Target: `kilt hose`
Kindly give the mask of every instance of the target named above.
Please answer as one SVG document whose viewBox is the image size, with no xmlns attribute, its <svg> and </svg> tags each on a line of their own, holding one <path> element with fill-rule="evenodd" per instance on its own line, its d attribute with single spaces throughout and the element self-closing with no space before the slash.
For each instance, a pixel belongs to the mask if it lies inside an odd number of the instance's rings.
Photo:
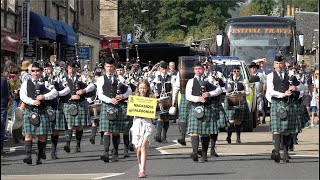
<svg viewBox="0 0 320 180">
<path fill-rule="evenodd" d="M 51 124 L 52 130 L 56 130 L 63 131 L 67 129 L 67 124 L 64 112 L 62 111 L 64 110 L 58 110 L 60 109 L 56 110 L 55 109 L 56 117 L 56 118 L 54 122 L 51 122 Z"/>
<path fill-rule="evenodd" d="M 23 123 L 22 134 L 24 135 L 29 134 L 34 135 L 38 135 L 51 134 L 52 132 L 48 115 L 46 109 L 42 110 L 39 110 L 40 123 L 39 127 L 32 125 L 29 120 L 30 113 L 32 112 L 31 110 L 26 108 L 24 111 Z"/>
<path fill-rule="evenodd" d="M 80 102 L 76 102 L 76 104 L 78 108 L 78 114 L 74 116 L 70 114 L 69 109 L 71 105 L 72 104 L 66 103 L 64 103 L 64 115 L 66 119 L 67 125 L 68 126 L 87 126 L 90 124 L 89 120 L 87 103 L 84 101 Z"/>
<path fill-rule="evenodd" d="M 127 131 L 128 132 L 131 128 L 133 124 L 133 118 L 135 117 L 129 116 L 128 115 L 124 123 L 124 131 L 126 132 Z"/>
<path fill-rule="evenodd" d="M 195 117 L 194 110 L 197 106 L 191 105 L 190 108 L 188 119 L 188 125 L 187 130 L 188 134 L 218 134 L 219 132 L 219 109 L 213 106 L 213 103 L 212 105 L 206 106 L 205 107 L 205 114 L 203 118 L 202 119 L 198 119 Z"/>
<path fill-rule="evenodd" d="M 242 109 L 238 109 L 232 110 L 228 109 L 228 103 L 226 98 L 224 102 L 225 106 L 225 110 L 227 115 L 228 120 L 238 120 L 242 122 L 243 121 L 249 121 L 250 117 L 250 114 L 248 105 L 246 100 L 244 100 L 244 108 Z"/>
<path fill-rule="evenodd" d="M 127 106 L 123 104 L 116 105 L 104 103 L 102 103 L 102 106 L 100 116 L 100 122 L 99 126 L 100 128 L 100 132 L 107 132 L 118 133 L 122 133 L 128 130 L 129 129 L 127 129 L 130 124 L 130 117 L 128 120 L 127 111 Z M 117 119 L 115 120 L 109 120 L 107 116 L 107 112 L 109 108 L 114 108 L 118 110 L 117 115 Z"/>
<path fill-rule="evenodd" d="M 188 106 L 188 101 L 186 99 L 185 94 L 181 94 L 181 98 L 179 104 L 179 110 L 178 119 L 180 123 L 188 123 L 188 116 L 190 112 L 189 112 L 190 110 Z"/>
<path fill-rule="evenodd" d="M 223 104 L 219 103 L 217 108 L 219 109 L 219 128 L 226 128 L 230 126 L 230 123 L 228 117 L 226 113 L 226 111 L 222 105 Z"/>
<path fill-rule="evenodd" d="M 271 102 L 270 113 L 270 130 L 271 132 L 288 133 L 294 133 L 298 130 L 299 122 L 298 117 L 301 110 L 299 110 L 298 106 L 296 103 L 280 101 L 276 100 L 272 100 Z M 287 111 L 287 117 L 284 119 L 280 119 L 277 115 L 277 109 L 281 106 L 282 106 L 286 107 Z"/>
</svg>

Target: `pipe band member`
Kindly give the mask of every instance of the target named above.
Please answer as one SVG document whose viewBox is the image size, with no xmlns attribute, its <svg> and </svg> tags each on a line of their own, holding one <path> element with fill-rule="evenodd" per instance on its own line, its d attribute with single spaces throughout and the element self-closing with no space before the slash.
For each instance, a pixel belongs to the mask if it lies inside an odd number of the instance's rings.
<svg viewBox="0 0 320 180">
<path fill-rule="evenodd" d="M 228 136 L 227 136 L 226 140 L 230 145 L 231 143 L 231 138 L 233 129 L 235 126 L 236 135 L 237 133 L 237 138 L 236 143 L 241 143 L 241 139 L 240 137 L 242 129 L 242 124 L 250 120 L 250 113 L 246 99 L 246 98 L 250 93 L 248 84 L 246 83 L 241 75 L 240 66 L 234 66 L 233 68 L 232 75 L 228 80 L 229 86 L 230 88 L 227 94 L 228 95 L 232 93 L 237 93 L 243 96 L 243 103 L 244 107 L 239 109 L 240 108 L 234 109 L 229 109 L 229 105 L 226 97 L 225 102 L 225 107 L 226 113 L 230 123 L 230 125 L 227 129 Z"/>
<path fill-rule="evenodd" d="M 162 62 L 161 64 L 160 62 L 160 74 L 154 79 L 152 84 L 151 87 L 154 91 L 155 96 L 158 98 L 165 96 L 171 96 L 172 90 L 172 85 L 174 81 L 168 73 L 168 65 L 166 62 Z M 169 128 L 169 118 L 170 116 L 168 112 L 167 113 L 159 114 L 159 116 L 156 123 L 156 130 L 157 128 L 155 139 L 158 142 L 166 142 L 167 144 L 167 132 Z M 161 137 L 162 130 L 163 132 L 162 136 Z"/>
<path fill-rule="evenodd" d="M 21 86 L 20 95 L 21 100 L 26 104 L 26 108 L 24 112 L 24 121 L 23 128 L 22 132 L 25 137 L 25 149 L 27 153 L 27 157 L 23 159 L 23 163 L 32 164 L 32 160 L 31 156 L 32 150 L 32 139 L 35 134 L 38 138 L 38 153 L 37 157 L 36 164 L 42 164 L 41 160 L 45 156 L 44 151 L 46 144 L 46 135 L 51 133 L 50 123 L 46 109 L 47 108 L 46 104 L 43 100 L 51 100 L 57 97 L 58 93 L 54 87 L 50 90 L 46 88 L 43 82 L 39 82 L 42 75 L 42 68 L 38 62 L 33 62 L 31 69 L 31 78 L 23 82 Z M 34 119 L 40 118 L 38 123 L 32 123 L 31 118 L 31 114 Z"/>
<path fill-rule="evenodd" d="M 193 152 L 191 153 L 191 157 L 194 161 L 198 161 L 199 134 L 201 136 L 202 150 L 202 156 L 200 162 L 208 161 L 207 156 L 207 152 L 210 140 L 209 135 L 215 133 L 217 126 L 214 125 L 218 123 L 219 117 L 219 110 L 213 106 L 218 101 L 217 97 L 221 94 L 222 90 L 219 86 L 215 86 L 207 81 L 204 77 L 204 67 L 200 61 L 196 61 L 194 65 L 194 71 L 195 75 L 193 79 L 188 80 L 186 87 L 186 99 L 189 101 L 190 113 L 188 117 L 188 133 L 191 134 L 191 141 Z M 202 110 L 202 117 L 198 115 L 201 114 Z"/>
<path fill-rule="evenodd" d="M 297 126 L 296 116 L 298 116 L 299 111 L 297 110 L 292 102 L 295 91 L 301 91 L 302 88 L 301 83 L 297 83 L 289 79 L 288 73 L 284 71 L 284 66 L 283 57 L 280 55 L 276 55 L 273 65 L 275 70 L 267 75 L 267 89 L 266 96 L 269 102 L 271 102 L 270 113 L 270 130 L 273 134 L 274 152 L 274 156 L 273 158 L 276 163 L 280 163 L 280 146 L 281 134 L 284 138 L 282 139 L 284 152 L 283 161 L 285 162 L 289 162 L 288 149 L 287 144 L 290 139 L 290 134 L 295 133 Z M 287 116 L 284 115 L 287 111 Z"/>
<path fill-rule="evenodd" d="M 76 127 L 76 139 L 77 143 L 76 145 L 75 152 L 81 152 L 80 145 L 83 133 L 83 126 L 87 126 L 89 123 L 88 106 L 86 102 L 86 93 L 89 93 L 95 89 L 94 83 L 87 84 L 84 78 L 81 78 L 81 74 L 79 74 L 78 69 L 78 64 L 75 62 L 70 62 L 67 67 L 67 71 L 68 75 L 66 79 L 69 89 L 70 87 L 70 92 L 67 96 L 69 102 L 64 104 L 64 113 L 67 123 L 68 128 L 66 131 L 66 144 L 63 149 L 68 153 L 70 152 L 70 144 L 72 136 L 73 127 Z"/>
<path fill-rule="evenodd" d="M 115 75 L 114 68 L 115 70 L 114 60 L 111 58 L 107 58 L 104 63 L 105 75 L 98 78 L 97 85 L 97 93 L 99 98 L 102 102 L 102 107 L 100 115 L 100 131 L 104 132 L 103 140 L 104 144 L 104 154 L 99 158 L 105 162 L 109 162 L 110 135 L 112 134 L 113 150 L 112 161 L 118 161 L 118 149 L 120 142 L 120 137 L 119 133 L 123 133 L 126 129 L 125 124 L 127 117 L 126 113 L 127 107 L 124 102 L 128 97 L 131 93 L 130 89 L 126 86 L 119 86 L 120 82 L 125 80 L 121 80 L 121 76 Z"/>
</svg>

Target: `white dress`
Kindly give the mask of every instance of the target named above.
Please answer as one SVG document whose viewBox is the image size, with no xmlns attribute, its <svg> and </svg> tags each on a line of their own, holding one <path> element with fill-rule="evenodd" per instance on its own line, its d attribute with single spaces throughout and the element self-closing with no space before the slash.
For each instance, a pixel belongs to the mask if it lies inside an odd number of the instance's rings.
<svg viewBox="0 0 320 180">
<path fill-rule="evenodd" d="M 153 135 L 155 127 L 154 126 L 151 119 L 147 118 L 134 117 L 133 122 L 133 124 L 130 130 L 132 135 L 132 144 L 133 144 L 135 148 L 137 148 L 141 146 L 145 138 L 149 141 L 149 145 L 154 136 L 155 135 Z"/>
</svg>

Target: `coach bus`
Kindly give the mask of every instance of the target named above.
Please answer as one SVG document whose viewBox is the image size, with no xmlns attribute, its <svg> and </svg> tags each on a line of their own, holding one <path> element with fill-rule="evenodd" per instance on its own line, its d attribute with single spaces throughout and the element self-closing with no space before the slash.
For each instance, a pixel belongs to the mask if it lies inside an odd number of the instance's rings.
<svg viewBox="0 0 320 180">
<path fill-rule="evenodd" d="M 243 60 L 249 65 L 252 60 L 266 58 L 267 60 L 265 67 L 272 68 L 272 63 L 276 54 L 279 52 L 287 59 L 296 61 L 297 57 L 297 54 L 302 55 L 304 50 L 303 39 L 303 34 L 296 30 L 296 25 L 294 20 L 288 18 L 282 17 L 258 16 L 249 16 L 245 17 L 231 18 L 227 20 L 225 30 L 217 33 L 216 37 L 217 55 L 232 56 L 236 56 Z"/>
</svg>

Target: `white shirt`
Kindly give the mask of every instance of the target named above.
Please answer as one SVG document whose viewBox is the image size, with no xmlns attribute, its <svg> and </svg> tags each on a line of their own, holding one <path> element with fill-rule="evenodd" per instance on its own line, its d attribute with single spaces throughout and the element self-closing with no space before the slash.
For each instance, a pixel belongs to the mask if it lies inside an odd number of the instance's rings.
<svg viewBox="0 0 320 180">
<path fill-rule="evenodd" d="M 20 99 L 25 103 L 29 105 L 33 105 L 33 103 L 35 100 L 27 96 L 27 82 L 29 81 L 24 81 L 21 86 L 20 91 Z M 44 93 L 45 100 L 51 100 L 57 97 L 58 96 L 58 92 L 54 87 L 51 91 L 45 94 Z M 31 79 L 33 82 L 34 84 L 34 80 L 36 79 Z"/>
<path fill-rule="evenodd" d="M 106 103 L 111 103 L 111 98 L 110 98 L 105 95 L 104 95 L 103 91 L 104 79 L 105 76 L 100 76 L 97 81 L 96 86 L 97 84 L 97 92 L 98 98 L 102 101 Z M 123 99 L 129 98 L 128 97 L 132 92 L 131 88 L 129 88 L 129 85 L 127 91 L 123 94 L 121 95 L 123 95 Z M 113 75 L 112 80 L 114 77 Z M 108 74 L 107 77 L 109 76 Z"/>
<path fill-rule="evenodd" d="M 273 81 L 274 77 L 273 75 L 274 73 L 272 72 L 267 75 L 267 82 L 266 99 L 270 102 L 271 102 L 271 98 L 273 97 L 278 98 L 285 98 L 284 93 L 277 91 L 274 90 L 274 86 Z M 303 87 L 301 82 L 298 87 L 297 85 L 297 91 L 299 91 L 303 90 Z"/>
<path fill-rule="evenodd" d="M 237 82 L 242 83 L 245 89 L 244 89 L 246 97 L 247 96 L 251 95 L 250 94 L 249 86 L 247 82 L 239 81 Z M 227 84 L 229 85 L 225 85 L 227 86 L 226 91 L 226 92 L 230 92 L 232 89 L 231 84 L 229 84 L 234 81 L 232 80 L 233 79 L 228 79 L 228 82 L 231 82 Z M 241 79 L 241 77 L 233 77 L 234 80 L 236 79 L 237 80 Z"/>
<path fill-rule="evenodd" d="M 195 102 L 199 102 L 199 97 L 201 96 L 196 96 L 192 95 L 192 90 L 193 86 L 194 78 L 190 79 L 189 79 L 186 86 L 186 98 L 188 101 Z M 221 90 L 220 86 L 216 86 L 218 87 L 214 90 L 209 92 L 210 96 L 211 97 L 220 95 L 222 92 L 222 88 Z"/>
<path fill-rule="evenodd" d="M 153 80 L 151 84 L 150 83 L 150 88 L 153 89 L 155 89 L 153 88 L 157 85 L 156 84 L 162 83 L 161 82 L 158 76 L 156 76 Z M 169 77 L 171 76 L 169 74 L 167 74 L 165 75 L 161 73 L 159 74 L 162 78 L 170 76 Z M 170 84 L 171 82 L 171 87 L 173 87 L 175 80 L 171 77 Z"/>
<path fill-rule="evenodd" d="M 85 89 L 86 93 L 93 91 L 95 88 L 94 84 L 90 82 L 89 84 L 88 83 L 88 82 L 85 81 L 85 78 L 81 77 L 82 78 L 77 79 L 83 82 L 85 84 L 87 84 L 88 84 L 84 89 Z M 76 77 L 74 76 L 68 75 L 69 79 L 72 79 L 70 80 L 75 81 Z"/>
<path fill-rule="evenodd" d="M 172 86 L 172 101 L 176 101 L 178 93 L 180 89 L 180 76 L 178 71 L 176 78 L 176 79 L 173 85 Z"/>
</svg>

